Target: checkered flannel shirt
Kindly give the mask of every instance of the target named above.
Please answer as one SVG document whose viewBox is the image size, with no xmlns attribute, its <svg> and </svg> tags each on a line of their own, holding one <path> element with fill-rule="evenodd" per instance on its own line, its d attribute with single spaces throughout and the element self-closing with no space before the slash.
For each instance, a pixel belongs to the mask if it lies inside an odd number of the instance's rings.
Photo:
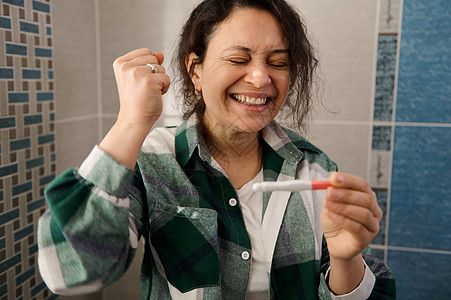
<svg viewBox="0 0 451 300">
<path fill-rule="evenodd" d="M 212 166 L 212 159 L 193 116 L 176 128 L 157 128 L 150 133 L 143 145 L 135 171 L 129 170 L 96 146 L 79 169 L 69 169 L 52 182 L 46 190 L 49 209 L 40 219 L 38 228 L 39 262 L 40 271 L 47 285 L 56 293 L 71 295 L 97 291 L 117 280 L 123 275 L 133 259 L 140 238 L 144 236 L 144 255 L 141 272 L 141 299 L 245 299 L 251 263 L 252 248 L 239 205 L 230 205 L 238 199 L 236 191 L 224 173 Z M 263 192 L 262 230 L 271 299 L 361 299 L 369 297 L 375 299 L 393 299 L 395 291 L 394 279 L 389 269 L 376 258 L 364 255 L 366 273 L 360 286 L 348 295 L 336 297 L 328 290 L 324 277 L 328 267 L 329 256 L 319 221 L 325 191 L 305 191 L 296 193 L 284 192 Z M 325 180 L 337 167 L 326 155 L 295 133 L 281 127 L 273 122 L 262 131 L 264 154 L 264 181 L 278 181 L 294 179 Z"/>
</svg>

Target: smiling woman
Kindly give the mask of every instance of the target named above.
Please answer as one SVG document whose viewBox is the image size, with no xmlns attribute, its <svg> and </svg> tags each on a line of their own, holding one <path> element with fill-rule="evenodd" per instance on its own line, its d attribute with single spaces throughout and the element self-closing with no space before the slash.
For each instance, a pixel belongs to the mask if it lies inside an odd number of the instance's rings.
<svg viewBox="0 0 451 300">
<path fill-rule="evenodd" d="M 242 131 L 255 134 L 273 120 L 285 103 L 290 82 L 288 44 L 276 18 L 269 12 L 253 9 L 241 9 L 233 12 L 214 33 L 210 40 L 206 56 L 202 64 L 196 64 L 191 74 L 195 89 L 202 91 L 205 105 L 204 118 L 209 131 L 215 130 L 214 136 L 221 132 Z M 192 55 L 188 64 L 189 66 L 194 60 L 198 60 L 198 56 Z M 264 102 L 257 106 L 256 101 Z"/>
<path fill-rule="evenodd" d="M 337 167 L 325 154 L 297 134 L 278 125 L 274 120 L 284 106 L 295 107 L 291 112 L 297 124 L 301 124 L 310 107 L 310 90 L 316 62 L 301 21 L 296 12 L 283 0 L 205 0 L 195 8 L 183 29 L 175 62 L 179 66 L 187 118 L 178 128 L 152 128 L 162 113 L 162 96 L 170 87 L 170 79 L 163 66 L 164 54 L 144 48 L 134 50 L 116 59 L 114 69 L 120 100 L 120 111 L 114 126 L 78 169 L 70 169 L 57 178 L 45 191 L 50 210 L 39 221 L 39 263 L 42 276 L 53 292 L 67 295 L 99 290 L 118 279 L 133 259 L 139 238 L 144 237 L 145 241 L 141 288 L 141 299 L 167 298 L 180 299 L 315 299 L 319 298 L 360 299 L 371 297 L 394 298 L 394 280 L 388 268 L 376 258 L 360 254 L 377 234 L 382 214 L 375 196 L 364 179 L 354 175 L 335 172 Z M 330 186 L 325 190 L 290 193 L 277 191 L 262 194 L 251 190 L 253 182 L 285 180 L 330 180 Z"/>
</svg>

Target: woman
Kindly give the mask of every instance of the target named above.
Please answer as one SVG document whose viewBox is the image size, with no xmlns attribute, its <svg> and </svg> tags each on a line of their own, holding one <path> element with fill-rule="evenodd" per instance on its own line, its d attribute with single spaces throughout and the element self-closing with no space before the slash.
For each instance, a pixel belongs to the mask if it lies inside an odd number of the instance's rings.
<svg viewBox="0 0 451 300">
<path fill-rule="evenodd" d="M 336 172 L 336 166 L 319 150 L 296 134 L 277 125 L 273 120 L 283 107 L 287 107 L 300 126 L 310 107 L 310 89 L 316 62 L 298 15 L 284 0 L 249 1 L 241 0 L 219 1 L 205 0 L 193 11 L 183 30 L 176 60 L 181 73 L 187 120 L 177 128 L 158 128 L 149 133 L 162 111 L 162 96 L 169 88 L 170 80 L 162 66 L 164 55 L 145 49 L 135 50 L 117 59 L 114 66 L 121 104 L 117 121 L 108 134 L 79 168 L 66 171 L 47 188 L 46 195 L 50 209 L 39 221 L 39 262 L 41 273 L 48 286 L 57 293 L 72 294 L 94 292 L 118 279 L 130 264 L 141 236 L 145 237 L 145 250 L 141 278 L 141 299 L 262 299 L 266 298 L 289 299 L 335 298 L 339 299 L 394 298 L 394 279 L 386 266 L 372 257 L 361 254 L 377 233 L 382 214 L 374 194 L 364 180 L 355 176 Z M 254 193 L 250 186 L 259 181 L 279 181 L 295 179 L 330 180 L 332 186 L 325 191 Z"/>
</svg>

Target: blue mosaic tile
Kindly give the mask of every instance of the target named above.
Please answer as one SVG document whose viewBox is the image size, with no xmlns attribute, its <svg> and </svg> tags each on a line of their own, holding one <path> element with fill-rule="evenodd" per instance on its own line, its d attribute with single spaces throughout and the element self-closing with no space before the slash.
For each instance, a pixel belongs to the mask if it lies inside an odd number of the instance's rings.
<svg viewBox="0 0 451 300">
<path fill-rule="evenodd" d="M 24 125 L 30 125 L 39 124 L 43 122 L 43 118 L 41 114 L 37 114 L 35 115 L 30 115 L 24 116 Z"/>
<path fill-rule="evenodd" d="M 45 198 L 42 198 L 31 202 L 27 204 L 27 213 L 29 213 L 35 210 L 45 207 Z"/>
<path fill-rule="evenodd" d="M 18 165 L 16 164 L 10 164 L 12 165 L 0 166 L 0 177 L 11 175 L 18 172 Z"/>
<path fill-rule="evenodd" d="M 370 248 L 370 253 L 371 255 L 376 257 L 383 261 L 384 261 L 384 250 L 380 249 Z"/>
<path fill-rule="evenodd" d="M 8 54 L 23 55 L 27 55 L 27 48 L 26 46 L 13 44 L 6 43 L 6 53 Z"/>
<path fill-rule="evenodd" d="M 57 295 L 53 294 L 51 295 L 47 298 L 45 299 L 48 300 L 53 300 L 58 299 L 59 296 Z"/>
<path fill-rule="evenodd" d="M 22 184 L 18 184 L 18 185 L 12 187 L 12 195 L 15 196 L 16 196 L 23 193 L 28 192 L 32 190 L 32 181 L 30 181 Z"/>
<path fill-rule="evenodd" d="M 32 288 L 30 293 L 31 297 L 33 297 L 41 291 L 46 287 L 44 282 L 41 283 Z"/>
<path fill-rule="evenodd" d="M 451 91 L 451 59 L 449 53 L 451 46 L 451 24 L 449 0 L 430 0 L 426 2 L 421 0 L 404 1 L 398 77 L 396 117 L 396 121 L 405 122 L 451 123 L 451 103 L 450 99 Z"/>
<path fill-rule="evenodd" d="M 32 267 L 26 271 L 20 274 L 16 277 L 16 286 L 18 286 L 25 282 L 27 280 L 31 278 L 35 274 L 36 270 L 34 266 Z"/>
<path fill-rule="evenodd" d="M 51 174 L 40 178 L 39 182 L 40 186 L 43 186 L 51 182 L 56 177 L 55 174 Z"/>
<path fill-rule="evenodd" d="M 0 189 L 0 226 L 3 232 L 6 226 L 13 230 L 11 238 L 0 236 L 0 298 L 5 298 L 3 294 L 8 293 L 7 298 L 18 300 L 29 299 L 57 299 L 42 282 L 37 265 L 37 239 L 35 225 L 45 206 L 45 199 L 35 194 L 42 192 L 42 185 L 54 177 L 55 147 L 54 125 L 48 126 L 51 118 L 55 121 L 53 83 L 54 75 L 53 71 L 52 26 L 50 22 L 53 18 L 50 14 L 51 0 L 1 0 L 0 9 L 4 14 L 0 18 L 0 54 L 3 58 L 3 66 L 0 66 L 0 85 L 3 86 L 2 107 L 7 109 L 0 118 L 0 129 L 3 133 L 0 142 L 0 150 L 2 161 L 0 168 L 1 183 L 4 187 Z M 17 208 L 17 200 L 22 204 Z M 35 157 L 37 152 L 41 157 Z M 22 244 L 18 249 L 17 243 Z M 38 130 L 31 130 L 30 126 Z M 5 175 L 8 180 L 4 180 Z"/>
<path fill-rule="evenodd" d="M 26 161 L 26 168 L 27 170 L 30 169 L 44 165 L 44 158 L 42 157 L 37 158 L 31 159 Z"/>
<path fill-rule="evenodd" d="M 397 288 L 397 299 L 421 300 L 430 299 L 448 299 L 451 292 L 451 254 L 438 254 L 389 250 L 388 253 L 388 264 L 395 275 Z"/>
<path fill-rule="evenodd" d="M 38 57 L 52 57 L 52 50 L 50 49 L 39 48 L 35 48 L 35 56 Z"/>
<path fill-rule="evenodd" d="M 39 136 L 38 139 L 38 144 L 40 145 L 48 143 L 54 142 L 55 138 L 54 134 L 49 134 L 47 135 Z"/>
<path fill-rule="evenodd" d="M 12 29 L 11 28 L 11 20 L 9 18 L 1 17 L 0 18 L 0 28 Z"/>
<path fill-rule="evenodd" d="M 14 140 L 10 141 L 10 149 L 11 151 L 15 151 L 23 149 L 28 148 L 31 146 L 31 142 L 30 138 L 24 138 L 26 139 Z"/>
<path fill-rule="evenodd" d="M 39 25 L 26 22 L 22 21 L 20 21 L 20 30 L 26 32 L 37 34 L 39 34 Z"/>
<path fill-rule="evenodd" d="M 13 79 L 14 77 L 14 73 L 12 68 L 0 68 L 0 79 Z"/>
<path fill-rule="evenodd" d="M 1 262 L 0 263 L 0 270 L 7 270 L 12 267 L 16 264 L 20 262 L 21 260 L 21 254 L 19 253 Z"/>
<path fill-rule="evenodd" d="M 16 126 L 15 117 L 6 117 L 4 118 L 0 118 L 0 129 L 5 128 L 10 128 Z"/>
<path fill-rule="evenodd" d="M 1 214 L 0 215 L 0 225 L 2 225 L 15 219 L 19 217 L 19 209 L 17 208 L 18 209 L 14 209 Z"/>
<path fill-rule="evenodd" d="M 379 150 L 390 151 L 391 147 L 390 145 L 391 141 L 392 127 L 390 126 L 374 126 L 373 128 L 372 141 L 372 150 Z"/>
<path fill-rule="evenodd" d="M 376 194 L 377 199 L 380 207 L 383 212 L 383 216 L 380 222 L 380 228 L 379 232 L 374 239 L 373 238 L 372 244 L 381 245 L 385 245 L 385 233 L 386 225 L 385 227 L 386 220 L 387 204 L 388 192 L 387 190 L 375 189 L 374 191 Z"/>
<path fill-rule="evenodd" d="M 33 224 L 26 227 L 22 228 L 14 233 L 14 242 L 16 242 L 24 238 L 29 236 L 29 235 L 33 234 L 34 230 L 34 228 Z"/>
<path fill-rule="evenodd" d="M 395 132 L 391 187 L 389 245 L 397 246 L 451 251 L 451 199 L 449 195 L 449 185 L 451 181 L 451 174 L 450 170 L 451 162 L 451 127 L 432 127 L 396 126 Z"/>
<path fill-rule="evenodd" d="M 0 286 L 0 295 L 7 295 L 8 290 L 7 288 L 7 284 L 4 284 Z"/>
<path fill-rule="evenodd" d="M 40 70 L 36 70 L 24 69 L 22 71 L 22 75 L 23 79 L 41 79 L 41 72 Z"/>
<path fill-rule="evenodd" d="M 29 93 L 27 92 L 11 92 L 9 93 L 8 94 L 8 101 L 10 104 L 21 103 L 25 103 L 29 102 Z"/>
<path fill-rule="evenodd" d="M 47 4 L 41 2 L 35 1 L 33 1 L 32 4 L 33 9 L 36 10 L 47 13 L 51 12 L 50 11 L 50 6 Z"/>
<path fill-rule="evenodd" d="M 3 3 L 5 3 L 18 6 L 24 7 L 24 0 L 2 0 Z"/>
<path fill-rule="evenodd" d="M 376 78 L 374 112 L 374 121 L 392 121 L 393 105 L 393 99 L 395 79 L 396 65 L 397 39 L 397 35 L 380 35 L 378 39 L 378 52 Z"/>
<path fill-rule="evenodd" d="M 46 101 L 53 100 L 54 98 L 54 93 L 52 92 L 38 92 L 37 95 L 37 101 Z"/>
<path fill-rule="evenodd" d="M 28 250 L 29 250 L 28 252 L 30 256 L 38 252 L 38 246 L 39 245 L 35 244 L 31 246 L 30 246 Z"/>
</svg>

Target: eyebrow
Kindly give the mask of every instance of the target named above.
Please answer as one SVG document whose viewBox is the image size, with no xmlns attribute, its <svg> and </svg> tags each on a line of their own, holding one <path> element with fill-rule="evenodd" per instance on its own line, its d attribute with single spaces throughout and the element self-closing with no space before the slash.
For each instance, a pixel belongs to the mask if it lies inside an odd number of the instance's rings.
<svg viewBox="0 0 451 300">
<path fill-rule="evenodd" d="M 249 53 L 252 52 L 251 49 L 248 48 L 243 46 L 234 46 L 227 48 L 222 52 L 237 51 L 241 51 Z M 272 51 L 269 53 L 274 54 L 279 54 L 277 53 L 288 54 L 289 52 L 289 50 L 287 49 L 276 49 Z"/>
</svg>

